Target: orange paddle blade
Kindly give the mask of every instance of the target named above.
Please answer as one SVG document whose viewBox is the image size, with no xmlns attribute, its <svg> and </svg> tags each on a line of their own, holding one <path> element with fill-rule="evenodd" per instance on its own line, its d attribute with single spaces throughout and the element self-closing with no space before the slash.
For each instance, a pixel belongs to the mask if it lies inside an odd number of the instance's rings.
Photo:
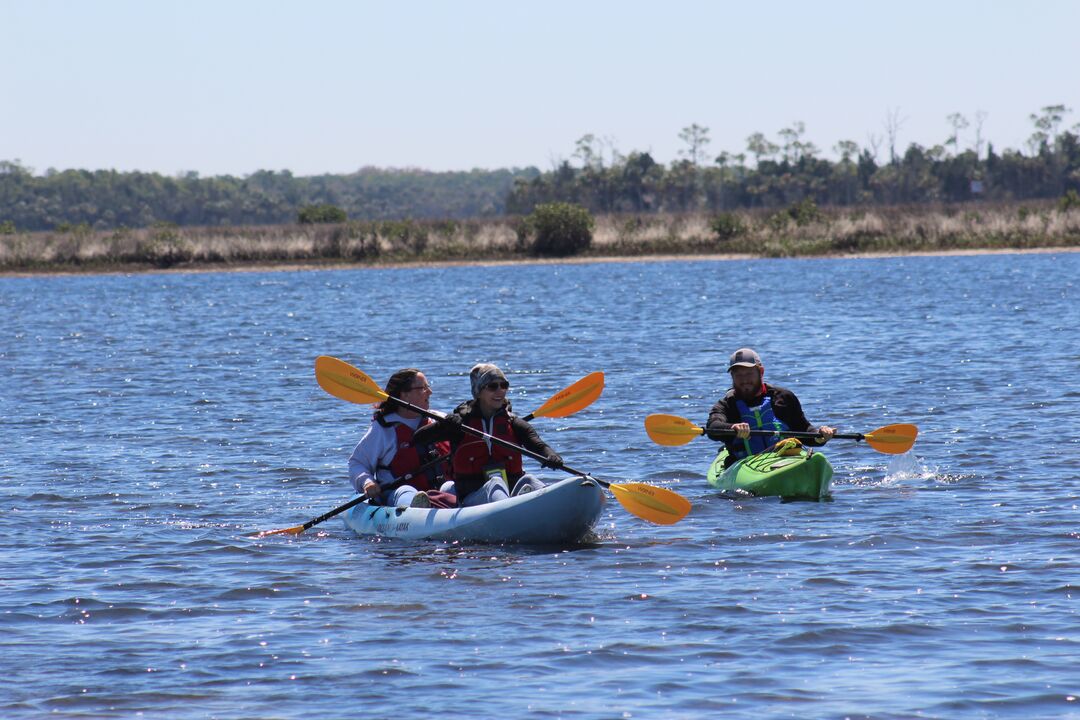
<svg viewBox="0 0 1080 720">
<path fill-rule="evenodd" d="M 665 414 L 651 414 L 645 418 L 645 428 L 650 438 L 657 444 L 667 446 L 678 446 L 686 444 L 705 432 L 702 428 L 694 425 L 687 419 L 677 416 Z"/>
<path fill-rule="evenodd" d="M 307 528 L 303 525 L 293 527 L 268 531 L 263 531 L 249 537 L 252 537 L 258 539 L 269 536 L 281 534 L 297 535 L 303 532 Z"/>
<path fill-rule="evenodd" d="M 535 417 L 545 417 L 560 418 L 576 413 L 594 402 L 600 395 L 604 388 L 604 372 L 598 371 L 588 375 L 554 395 L 539 408 L 530 414 Z"/>
<path fill-rule="evenodd" d="M 388 396 L 372 379 L 360 370 L 341 360 L 328 356 L 318 356 L 315 362 L 315 372 L 318 384 L 328 393 L 343 400 L 359 404 L 370 404 L 385 400 Z"/>
<path fill-rule="evenodd" d="M 638 483 L 617 484 L 612 482 L 608 486 L 622 506 L 636 516 L 656 524 L 667 525 L 674 524 L 687 515 L 691 508 L 691 504 L 687 499 L 675 492 L 661 487 Z"/>
<path fill-rule="evenodd" d="M 902 454 L 911 449 L 918 435 L 918 428 L 912 424 L 895 424 L 882 427 L 865 434 L 865 439 L 872 448 L 880 452 L 888 454 Z"/>
</svg>

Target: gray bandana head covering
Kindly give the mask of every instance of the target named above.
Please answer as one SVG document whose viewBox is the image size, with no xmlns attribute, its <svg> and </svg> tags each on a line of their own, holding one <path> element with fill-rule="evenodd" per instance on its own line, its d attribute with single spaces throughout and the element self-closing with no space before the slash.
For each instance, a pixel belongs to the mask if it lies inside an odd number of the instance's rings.
<svg viewBox="0 0 1080 720">
<path fill-rule="evenodd" d="M 474 366 L 470 371 L 470 377 L 472 394 L 474 398 L 478 398 L 481 390 L 489 383 L 500 380 L 504 381 L 507 379 L 503 373 L 496 365 L 488 363 L 481 363 Z"/>
</svg>

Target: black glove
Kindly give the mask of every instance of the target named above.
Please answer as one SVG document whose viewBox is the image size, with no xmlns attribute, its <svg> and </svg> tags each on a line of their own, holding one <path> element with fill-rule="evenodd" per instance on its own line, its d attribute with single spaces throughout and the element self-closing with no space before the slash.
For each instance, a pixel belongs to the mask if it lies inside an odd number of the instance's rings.
<svg viewBox="0 0 1080 720">
<path fill-rule="evenodd" d="M 553 451 L 549 451 L 541 465 L 541 466 L 553 469 L 561 469 L 563 466 L 563 461 L 561 457 Z"/>
<path fill-rule="evenodd" d="M 463 421 L 463 417 L 456 413 L 449 413 L 438 421 L 438 424 L 447 429 L 450 429 L 455 432 L 461 432 L 461 428 Z"/>
<path fill-rule="evenodd" d="M 414 433 L 413 444 L 417 446 L 429 445 L 434 442 L 446 439 L 455 440 L 461 437 L 462 416 L 451 413 L 431 423 L 423 425 Z"/>
</svg>

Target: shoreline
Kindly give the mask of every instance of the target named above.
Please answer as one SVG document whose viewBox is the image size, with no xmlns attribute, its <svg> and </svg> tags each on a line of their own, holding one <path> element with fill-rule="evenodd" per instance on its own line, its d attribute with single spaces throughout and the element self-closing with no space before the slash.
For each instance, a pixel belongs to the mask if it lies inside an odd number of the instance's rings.
<svg viewBox="0 0 1080 720">
<path fill-rule="evenodd" d="M 973 248 L 957 249 L 843 253 L 781 257 L 769 257 L 760 255 L 731 253 L 684 254 L 672 253 L 613 256 L 594 256 L 559 258 L 538 258 L 492 259 L 370 263 L 283 261 L 279 263 L 256 262 L 246 263 L 194 263 L 189 265 L 165 268 L 141 265 L 79 269 L 51 268 L 12 270 L 0 270 L 0 278 L 60 277 L 67 276 L 224 273 L 241 272 L 284 272 L 380 269 L 464 267 L 492 267 L 518 265 L 573 264 L 596 264 L 646 262 L 777 260 L 876 259 L 902 257 L 935 257 L 989 255 L 1075 253 L 1080 251 L 1080 246 L 1050 246 L 1026 248 Z"/>
</svg>

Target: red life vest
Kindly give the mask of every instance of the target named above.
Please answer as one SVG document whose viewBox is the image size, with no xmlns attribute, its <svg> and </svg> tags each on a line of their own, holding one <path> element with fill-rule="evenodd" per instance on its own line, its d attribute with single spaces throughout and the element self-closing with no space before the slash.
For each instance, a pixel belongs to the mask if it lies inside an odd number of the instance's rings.
<svg viewBox="0 0 1080 720">
<path fill-rule="evenodd" d="M 447 462 L 441 462 L 410 478 L 406 477 L 432 458 L 433 454 L 449 457 L 450 444 L 447 440 L 439 442 L 430 447 L 418 447 L 413 445 L 412 440 L 414 432 L 407 424 L 399 422 L 388 422 L 379 416 L 378 422 L 386 427 L 394 426 L 396 438 L 396 450 L 388 468 L 396 481 L 382 489 L 389 490 L 407 483 L 421 491 L 439 489 L 439 477 L 446 474 Z M 428 418 L 422 418 L 417 429 L 431 422 Z"/>
<path fill-rule="evenodd" d="M 524 474 L 521 454 L 492 442 L 490 450 L 485 439 L 466 433 L 453 452 L 452 461 L 452 470 L 455 483 L 458 487 L 458 496 L 462 497 L 483 485 L 486 481 L 485 470 L 495 465 L 501 466 L 506 472 L 510 487 Z M 511 443 L 517 444 L 518 440 L 512 429 L 509 416 L 504 412 L 500 412 L 493 418 L 491 430 L 485 428 L 480 415 L 470 415 L 463 420 L 463 424 Z"/>
</svg>

